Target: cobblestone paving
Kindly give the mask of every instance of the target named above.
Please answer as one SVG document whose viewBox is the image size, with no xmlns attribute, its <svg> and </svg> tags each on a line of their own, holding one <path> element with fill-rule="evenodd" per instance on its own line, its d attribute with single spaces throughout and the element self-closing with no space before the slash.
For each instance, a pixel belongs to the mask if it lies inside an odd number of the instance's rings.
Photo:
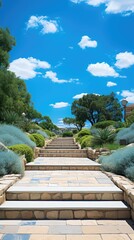
<svg viewBox="0 0 134 240">
<path fill-rule="evenodd" d="M 49 220 L 27 221 L 15 220 L 9 221 L 5 220 L 0 222 L 0 239 L 3 240 L 134 240 L 134 222 L 130 221 L 121 220 L 115 221 L 117 220 L 69 220 L 63 221 L 61 220 L 57 221 L 53 220 Z"/>
<path fill-rule="evenodd" d="M 24 177 L 13 186 L 24 186 L 22 187 L 29 186 L 55 186 L 71 186 L 75 187 L 80 186 L 89 186 L 87 187 L 94 186 L 114 186 L 114 183 L 103 173 L 99 171 L 73 171 L 26 171 Z"/>
</svg>

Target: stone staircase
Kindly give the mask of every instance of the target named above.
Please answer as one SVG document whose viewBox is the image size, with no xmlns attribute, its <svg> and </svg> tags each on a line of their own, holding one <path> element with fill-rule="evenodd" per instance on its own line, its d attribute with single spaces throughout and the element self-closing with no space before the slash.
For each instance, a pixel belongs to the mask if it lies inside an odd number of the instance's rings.
<svg viewBox="0 0 134 240">
<path fill-rule="evenodd" d="M 8 189 L 6 193 L 6 200 L 0 207 L 0 219 L 47 219 L 51 220 L 56 219 L 56 220 L 63 219 L 130 219 L 130 209 L 123 201 L 124 198 L 122 190 L 115 186 L 111 180 L 103 173 L 99 170 L 100 166 L 99 164 L 81 156 L 73 158 L 74 151 L 78 152 L 82 150 L 79 149 L 44 149 L 40 152 L 44 155 L 38 158 L 32 163 L 28 163 L 26 167 L 25 177 Z M 55 139 L 55 145 L 60 146 L 61 142 L 63 146 L 69 146 L 71 141 L 73 146 L 75 144 L 71 138 L 66 140 L 59 139 Z M 50 151 L 49 154 L 53 151 L 53 157 L 49 157 L 43 156 L 47 153 L 44 151 Z M 62 151 L 63 156 L 55 156 L 56 153 L 61 154 Z M 68 157 L 63 155 L 68 152 Z M 65 142 L 65 145 L 62 143 Z"/>
<path fill-rule="evenodd" d="M 70 137 L 66 138 L 61 138 L 53 139 L 50 143 L 45 146 L 45 149 L 79 149 L 79 147 L 77 143 L 75 143 L 73 138 L 69 138 Z"/>
<path fill-rule="evenodd" d="M 39 153 L 39 157 L 87 157 L 87 153 L 86 150 L 83 150 L 79 149 L 79 147 L 77 143 L 75 143 L 73 138 L 68 137 L 66 138 L 58 138 L 54 139 L 49 143 L 45 146 L 45 149 L 41 149 Z"/>
</svg>

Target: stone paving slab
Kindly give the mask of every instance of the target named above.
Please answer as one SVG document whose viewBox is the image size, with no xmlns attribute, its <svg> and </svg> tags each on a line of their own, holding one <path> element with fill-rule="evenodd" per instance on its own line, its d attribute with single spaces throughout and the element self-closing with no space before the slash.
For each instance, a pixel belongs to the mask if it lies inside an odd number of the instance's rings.
<svg viewBox="0 0 134 240">
<path fill-rule="evenodd" d="M 52 187 L 113 187 L 115 186 L 113 182 L 103 173 L 99 171 L 67 171 L 63 170 L 65 171 L 25 171 L 25 176 L 20 180 L 14 184 L 14 187 L 24 187 L 36 187 L 37 190 L 38 188 L 39 187 L 45 187 L 43 186 Z M 103 182 L 100 182 L 100 179 L 103 179 Z"/>
<path fill-rule="evenodd" d="M 100 166 L 100 164 L 96 163 L 97 162 L 91 160 L 87 158 L 73 158 L 69 157 L 71 158 L 63 157 L 39 157 L 35 159 L 34 162 L 31 162 L 26 165 L 44 165 L 51 166 L 49 165 L 56 166 L 84 166 Z"/>
<path fill-rule="evenodd" d="M 62 221 L 64 220 L 52 220 L 26 221 L 22 220 L 18 221 L 14 220 L 10 221 L 11 220 L 4 220 L 0 222 L 0 239 L 3 240 L 38 240 L 36 239 L 43 240 L 114 240 L 134 240 L 134 222 L 130 221 L 122 220 L 69 220 Z"/>
</svg>

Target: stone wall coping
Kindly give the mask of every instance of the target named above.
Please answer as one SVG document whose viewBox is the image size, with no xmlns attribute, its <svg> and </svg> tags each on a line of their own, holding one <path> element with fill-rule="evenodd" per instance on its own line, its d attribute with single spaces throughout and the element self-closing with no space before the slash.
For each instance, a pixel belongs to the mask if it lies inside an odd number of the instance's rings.
<svg viewBox="0 0 134 240">
<path fill-rule="evenodd" d="M 3 195 L 9 187 L 10 187 L 21 178 L 21 175 L 19 174 L 12 174 L 10 175 L 5 175 L 2 177 L 0 177 L 0 195 Z"/>
</svg>

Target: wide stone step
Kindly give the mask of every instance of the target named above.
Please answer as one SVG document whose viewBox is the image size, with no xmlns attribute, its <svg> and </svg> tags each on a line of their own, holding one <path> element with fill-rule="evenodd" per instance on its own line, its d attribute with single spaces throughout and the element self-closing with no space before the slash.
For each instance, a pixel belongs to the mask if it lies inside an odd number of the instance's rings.
<svg viewBox="0 0 134 240">
<path fill-rule="evenodd" d="M 73 157 L 75 158 L 69 157 L 71 158 L 60 157 L 62 158 L 56 157 L 40 157 L 36 159 L 35 158 L 34 162 L 27 163 L 26 166 L 26 170 L 96 170 L 94 171 L 99 170 L 101 165 L 87 158 L 83 158 L 81 161 L 81 158 L 77 157 L 79 158 Z"/>
<path fill-rule="evenodd" d="M 39 157 L 79 157 L 79 158 L 83 157 L 87 157 L 87 152 L 86 150 L 76 149 L 41 149 L 39 153 Z"/>
<path fill-rule="evenodd" d="M 129 219 L 130 217 L 130 209 L 121 201 L 57 201 L 59 202 L 51 201 L 5 201 L 0 207 L 0 219 L 95 219 Z"/>
<path fill-rule="evenodd" d="M 52 145 L 48 144 L 50 145 L 45 146 L 45 149 L 79 149 L 78 145 L 56 145 L 52 144 L 54 145 L 50 144 Z"/>
<path fill-rule="evenodd" d="M 82 149 L 70 149 L 68 152 L 68 149 L 49 149 L 51 150 L 47 149 L 40 149 L 40 153 L 66 153 L 75 154 L 73 153 L 81 154 L 85 154 L 88 152 L 86 150 Z"/>
<path fill-rule="evenodd" d="M 69 200 L 75 201 L 82 200 L 88 201 L 86 200 L 123 200 L 123 192 L 117 187 L 115 186 L 109 187 L 57 187 L 59 186 L 53 187 L 32 187 L 12 186 L 7 190 L 6 195 L 6 199 L 9 200 L 26 200 L 38 200 L 45 201 L 52 200 L 56 201 Z"/>
</svg>

